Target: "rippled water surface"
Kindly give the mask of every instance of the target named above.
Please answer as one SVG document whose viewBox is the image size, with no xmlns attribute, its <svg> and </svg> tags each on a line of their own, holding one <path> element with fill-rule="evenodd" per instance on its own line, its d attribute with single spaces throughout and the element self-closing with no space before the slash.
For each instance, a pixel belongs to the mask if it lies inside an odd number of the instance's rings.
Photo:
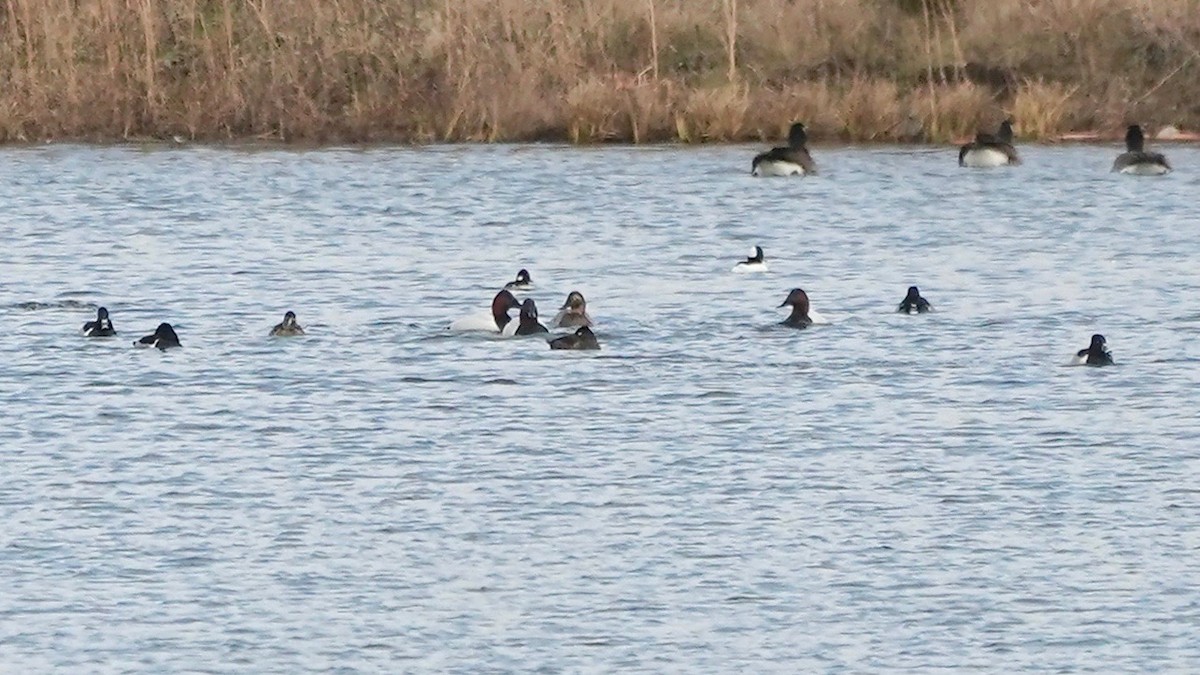
<svg viewBox="0 0 1200 675">
<path fill-rule="evenodd" d="M 961 171 L 953 148 L 815 148 L 819 178 L 751 179 L 753 147 L 600 149 L 523 146 L 303 151 L 53 146 L 0 150 L 0 453 L 1 662 L 24 671 L 750 672 L 1008 670 L 1200 671 L 1200 421 L 1200 148 L 1165 146 L 1178 171 L 1161 179 L 1109 175 L 1118 147 L 1025 147 L 1022 168 Z M 543 339 L 447 334 L 448 320 L 480 311 L 521 266 L 531 271 L 544 321 L 574 288 L 586 295 L 603 351 L 551 352 Z M 779 327 L 781 300 L 800 286 L 832 324 L 800 332 Z M 1106 334 L 1118 367 L 1063 367 L 1094 331 Z M 129 344 L 164 320 L 174 324 L 185 347 L 164 354 Z M 110 308 L 119 338 L 88 341 L 77 332 L 101 304 Z M 738 277 L 728 271 L 755 243 L 767 250 L 770 274 Z M 911 318 L 892 311 L 914 282 L 939 311 Z M 297 340 L 266 337 L 288 308 L 309 332 Z"/>
</svg>

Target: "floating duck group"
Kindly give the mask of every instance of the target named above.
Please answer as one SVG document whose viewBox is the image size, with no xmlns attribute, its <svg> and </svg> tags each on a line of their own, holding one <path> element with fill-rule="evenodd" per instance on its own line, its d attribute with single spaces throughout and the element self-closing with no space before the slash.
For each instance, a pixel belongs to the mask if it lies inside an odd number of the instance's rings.
<svg viewBox="0 0 1200 675">
<path fill-rule="evenodd" d="M 510 336 L 549 335 L 549 329 L 540 322 L 536 303 L 531 297 L 519 302 L 510 289 L 528 290 L 534 286 L 529 270 L 521 269 L 515 280 L 506 284 L 493 298 L 490 317 L 469 317 L 452 322 L 446 329 L 458 331 L 481 331 Z M 571 291 L 552 322 L 555 328 L 577 328 L 572 332 L 551 337 L 547 341 L 551 350 L 600 350 L 599 340 L 592 328 L 595 324 L 587 311 L 587 303 L 581 291 Z M 828 322 L 813 311 L 806 291 L 801 288 L 792 288 L 778 308 L 791 307 L 790 313 L 780 324 L 788 328 L 801 329 Z M 1087 348 L 1078 351 L 1072 359 L 1072 364 L 1096 366 L 1113 365 L 1113 360 L 1104 335 L 1094 334 Z M 152 333 L 135 340 L 134 346 L 165 350 L 183 346 L 171 323 L 162 322 Z M 84 323 L 81 333 L 88 338 L 114 337 L 117 333 L 107 307 L 99 307 L 95 319 Z M 895 312 L 907 314 L 923 314 L 933 312 L 933 305 L 922 296 L 918 286 L 910 286 Z M 306 335 L 294 312 L 289 310 L 269 332 L 272 337 L 289 337 Z M 761 247 L 755 246 L 753 255 L 734 266 L 734 273 L 744 273 L 747 266 L 759 271 L 766 271 L 765 253 Z M 516 320 L 508 315 L 513 310 L 519 311 Z"/>
<path fill-rule="evenodd" d="M 164 322 L 159 324 L 153 333 L 144 336 L 133 342 L 134 347 L 155 348 L 163 351 L 182 346 L 179 337 L 170 323 Z M 82 333 L 85 337 L 94 338 L 112 337 L 117 335 L 108 309 L 102 306 L 97 309 L 96 319 L 85 323 L 82 328 Z M 293 336 L 304 335 L 305 331 L 297 322 L 295 312 L 287 311 L 282 322 L 273 327 L 269 332 L 269 336 Z"/>
<path fill-rule="evenodd" d="M 550 335 L 550 330 L 540 322 L 537 305 L 531 297 L 520 302 L 513 293 L 533 289 L 533 279 L 528 269 L 521 269 L 513 280 L 506 283 L 492 299 L 490 315 L 466 317 L 450 323 L 448 329 L 456 331 L 484 331 L 509 336 Z M 753 157 L 750 172 L 755 176 L 811 176 L 817 174 L 817 166 L 807 147 L 807 129 L 801 121 L 790 126 L 787 146 L 774 148 Z M 959 149 L 958 165 L 970 168 L 986 168 L 1021 165 L 1021 160 L 1013 142 L 1013 121 L 1005 118 L 995 133 L 981 132 Z M 572 290 L 551 323 L 553 328 L 576 328 L 574 332 L 548 337 L 547 342 L 551 350 L 600 350 L 583 293 Z M 1173 170 L 1162 153 L 1146 151 L 1144 133 L 1140 125 L 1128 125 L 1125 136 L 1126 151 L 1115 158 L 1111 171 L 1139 175 L 1163 175 Z M 826 322 L 812 310 L 807 292 L 800 288 L 793 288 L 778 307 L 790 307 L 790 314 L 780 323 L 788 328 L 803 329 Z M 1076 353 L 1072 362 L 1094 366 L 1113 365 L 1113 360 L 1104 335 L 1094 334 L 1088 347 Z M 164 350 L 182 346 L 172 324 L 163 322 L 153 332 L 135 341 L 134 345 Z M 93 338 L 113 337 L 117 334 L 107 308 L 99 307 L 95 320 L 84 323 L 83 335 Z M 925 314 L 933 311 L 933 306 L 921 295 L 918 286 L 911 286 L 895 311 L 906 314 Z M 769 272 L 763 248 L 755 246 L 751 255 L 732 266 L 735 275 Z M 294 312 L 287 310 L 282 321 L 270 330 L 270 336 L 285 337 L 306 335 Z M 516 320 L 508 314 L 517 311 Z"/>
<path fill-rule="evenodd" d="M 773 148 L 754 157 L 752 161 L 751 174 L 760 177 L 783 176 L 817 176 L 817 166 L 808 149 L 806 126 L 801 122 L 795 122 L 790 127 L 787 146 Z M 979 131 L 973 140 L 959 147 L 958 166 L 970 168 L 991 168 L 1003 166 L 1016 166 L 1022 163 L 1014 144 L 1013 120 L 1005 119 L 994 133 Z M 1146 151 L 1144 133 L 1140 125 L 1134 124 L 1127 127 L 1125 138 L 1126 151 L 1115 159 L 1111 171 L 1130 175 L 1164 175 L 1173 169 L 1162 153 Z"/>
</svg>

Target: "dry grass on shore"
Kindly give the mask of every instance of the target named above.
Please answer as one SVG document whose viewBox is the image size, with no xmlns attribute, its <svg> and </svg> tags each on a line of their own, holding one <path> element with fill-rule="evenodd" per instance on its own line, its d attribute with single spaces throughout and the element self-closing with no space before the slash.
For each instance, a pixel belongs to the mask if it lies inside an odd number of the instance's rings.
<svg viewBox="0 0 1200 675">
<path fill-rule="evenodd" d="M 1012 114 L 1024 138 L 1049 138 L 1070 130 L 1097 129 L 1114 135 L 1127 121 L 1200 129 L 1200 0 L 579 0 L 8 0 L 0 4 L 0 69 L 7 85 L 0 92 L 0 142 L 58 139 L 116 140 L 177 135 L 198 140 L 263 139 L 311 142 L 564 140 L 575 142 L 725 141 L 780 138 L 791 119 L 804 119 L 817 139 L 868 141 L 946 140 L 962 137 Z"/>
</svg>

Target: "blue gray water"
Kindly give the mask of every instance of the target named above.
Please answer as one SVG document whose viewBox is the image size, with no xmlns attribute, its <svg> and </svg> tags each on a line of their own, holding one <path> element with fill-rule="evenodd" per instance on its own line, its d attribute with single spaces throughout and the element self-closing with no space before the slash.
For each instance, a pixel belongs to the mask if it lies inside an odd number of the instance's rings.
<svg viewBox="0 0 1200 675">
<path fill-rule="evenodd" d="M 581 149 L 525 146 L 310 151 L 56 146 L 0 150 L 0 462 L 1 663 L 24 672 L 506 672 L 1200 671 L 1200 346 L 1200 148 L 1166 146 L 1178 171 L 1160 180 L 1109 175 L 1118 147 L 1023 147 L 1026 165 L 1010 170 L 960 171 L 953 148 L 815 148 L 824 175 L 809 179 L 751 179 L 748 160 L 759 147 Z M 445 334 L 448 320 L 480 311 L 521 266 L 531 270 L 545 320 L 574 288 L 587 295 L 603 351 L 551 352 L 543 340 Z M 834 323 L 800 332 L 778 327 L 780 301 L 796 286 Z M 1094 332 L 1106 334 L 1118 366 L 1103 369 L 1063 366 Z M 133 349 L 131 341 L 169 320 L 185 346 L 169 353 Z M 101 303 L 111 310 L 119 338 L 87 341 L 77 331 Z M 767 251 L 770 274 L 735 277 L 728 270 L 757 243 Z M 914 282 L 939 311 L 911 318 L 892 311 Z M 296 340 L 266 337 L 289 308 L 310 333 Z"/>
</svg>

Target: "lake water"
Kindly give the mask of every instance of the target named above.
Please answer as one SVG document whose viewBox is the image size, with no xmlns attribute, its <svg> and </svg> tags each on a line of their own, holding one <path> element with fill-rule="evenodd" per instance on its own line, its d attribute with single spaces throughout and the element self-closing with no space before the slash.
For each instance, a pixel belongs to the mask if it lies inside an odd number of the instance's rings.
<svg viewBox="0 0 1200 675">
<path fill-rule="evenodd" d="M 50 146 L 0 150 L 0 381 L 1 663 L 23 672 L 503 672 L 1200 671 L 1200 204 L 1200 147 L 1163 146 L 1177 171 L 1161 179 L 1111 175 L 1118 146 L 1022 147 L 1024 167 L 959 170 L 954 148 L 814 148 L 821 177 L 755 180 L 747 174 L 756 147 L 577 148 L 520 146 L 318 150 Z M 497 289 L 525 266 L 545 321 L 575 288 L 588 298 L 602 352 L 551 352 L 543 339 L 446 334 L 448 320 L 485 310 Z M 797 286 L 832 323 L 801 332 L 780 327 L 781 300 Z M 1107 336 L 1117 367 L 1064 367 L 1095 331 Z M 162 321 L 173 322 L 185 347 L 165 353 L 130 346 Z M 908 285 L 917 283 L 938 312 L 918 317 L 893 313 Z M 77 332 L 104 304 L 121 336 L 89 341 Z M 743 277 L 729 271 L 756 243 L 765 249 L 771 272 Z M 309 333 L 300 339 L 266 337 L 289 308 Z"/>
</svg>

